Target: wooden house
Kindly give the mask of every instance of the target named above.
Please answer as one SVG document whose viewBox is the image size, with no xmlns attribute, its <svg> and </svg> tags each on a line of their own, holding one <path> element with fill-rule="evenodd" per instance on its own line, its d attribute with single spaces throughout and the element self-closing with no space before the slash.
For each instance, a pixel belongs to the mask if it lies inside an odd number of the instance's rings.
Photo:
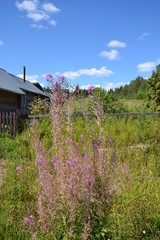
<svg viewBox="0 0 160 240">
<path fill-rule="evenodd" d="M 29 109 L 33 100 L 36 98 L 42 98 L 40 99 L 48 98 L 47 94 L 46 94 L 41 90 L 38 88 L 33 84 L 25 79 L 25 66 L 24 69 L 23 79 L 11 74 L 6 71 L 2 69 L 0 69 L 0 110 L 12 110 L 14 111 L 20 109 Z"/>
</svg>

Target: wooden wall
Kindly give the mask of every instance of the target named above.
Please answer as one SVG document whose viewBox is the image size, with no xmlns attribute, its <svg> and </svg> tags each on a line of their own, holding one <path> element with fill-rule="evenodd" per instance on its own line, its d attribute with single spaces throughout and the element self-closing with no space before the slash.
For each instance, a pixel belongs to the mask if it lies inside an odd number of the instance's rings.
<svg viewBox="0 0 160 240">
<path fill-rule="evenodd" d="M 33 102 L 38 96 L 33 93 L 27 92 L 26 93 L 26 101 L 27 109 L 29 109 L 32 105 Z"/>
<path fill-rule="evenodd" d="M 29 109 L 34 101 L 34 100 L 39 98 L 40 99 L 45 99 L 45 97 L 41 95 L 35 95 L 35 94 L 30 92 L 26 92 L 26 101 L 27 109 Z"/>
<path fill-rule="evenodd" d="M 21 103 L 21 95 L 20 95 L 13 93 L 2 90 L 0 90 L 0 109 L 4 109 L 2 110 L 9 109 L 14 109 L 12 110 L 20 109 Z"/>
<path fill-rule="evenodd" d="M 31 106 L 33 101 L 37 98 L 39 97 L 39 98 L 43 99 L 46 97 L 42 96 L 39 96 L 35 94 L 30 92 L 26 92 L 26 95 L 24 96 L 2 90 L 0 90 L 0 110 L 9 110 L 26 109 L 30 109 Z M 25 101 L 25 105 L 24 103 Z"/>
</svg>

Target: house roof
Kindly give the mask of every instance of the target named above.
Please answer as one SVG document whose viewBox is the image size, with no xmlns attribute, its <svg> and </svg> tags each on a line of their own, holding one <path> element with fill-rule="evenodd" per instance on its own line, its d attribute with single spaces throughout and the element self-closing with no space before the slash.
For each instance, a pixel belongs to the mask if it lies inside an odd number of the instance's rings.
<svg viewBox="0 0 160 240">
<path fill-rule="evenodd" d="M 45 93 L 44 93 L 30 82 L 26 80 L 25 81 L 25 82 L 20 78 L 12 74 L 11 74 L 0 68 L 0 89 L 12 92 L 17 94 L 24 95 L 26 91 L 38 94 L 39 95 L 47 96 L 46 95 Z"/>
</svg>

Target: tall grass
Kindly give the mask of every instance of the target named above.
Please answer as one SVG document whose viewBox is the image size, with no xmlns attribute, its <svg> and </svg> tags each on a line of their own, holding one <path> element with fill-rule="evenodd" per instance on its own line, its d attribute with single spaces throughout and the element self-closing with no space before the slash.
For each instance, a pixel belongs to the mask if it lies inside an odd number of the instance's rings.
<svg viewBox="0 0 160 240">
<path fill-rule="evenodd" d="M 159 119 L 147 118 L 148 120 L 141 118 L 136 119 L 132 118 L 127 122 L 122 119 L 118 123 L 116 118 L 105 119 L 99 116 L 103 111 L 101 105 L 93 100 L 92 108 L 97 118 L 76 118 L 71 116 L 74 111 L 73 104 L 74 99 L 63 91 L 65 82 L 61 81 L 53 86 L 54 95 L 51 104 L 51 120 L 33 121 L 23 133 L 14 140 L 5 137 L 1 138 L 0 153 L 2 158 L 8 158 L 8 170 L 4 180 L 4 184 L 1 192 L 0 207 L 1 218 L 0 227 L 0 233 L 3 239 L 156 239 L 160 239 L 160 190 L 159 179 L 160 175 L 159 146 L 160 140 Z"/>
<path fill-rule="evenodd" d="M 32 234 L 38 236 L 43 235 L 47 239 L 53 238 L 58 239 L 66 238 L 81 239 L 87 239 L 92 236 L 96 236 L 100 238 L 102 229 L 116 193 L 121 190 L 123 183 L 121 176 L 121 169 L 123 169 L 123 176 L 128 173 L 128 168 L 120 163 L 116 165 L 114 161 L 113 152 L 107 152 L 107 144 L 104 129 L 104 122 L 99 116 L 102 112 L 101 105 L 93 106 L 93 110 L 97 117 L 95 121 L 95 125 L 99 130 L 98 135 L 94 133 L 89 120 L 87 129 L 88 141 L 86 146 L 86 135 L 81 132 L 79 136 L 79 143 L 75 142 L 74 129 L 74 123 L 71 117 L 73 113 L 72 105 L 72 96 L 66 95 L 63 89 L 64 82 L 56 84 L 53 90 L 51 105 L 51 113 L 53 133 L 54 155 L 50 160 L 46 153 L 37 128 L 36 121 L 31 122 L 31 128 L 38 172 L 36 183 L 37 185 L 37 207 L 36 214 L 33 213 L 26 218 L 25 221 Z M 66 100 L 65 111 L 65 118 L 63 117 L 64 111 L 63 105 Z M 95 217 L 98 218 L 99 223 L 95 225 Z M 114 144 L 114 140 L 110 140 L 110 144 Z M 95 231 L 96 227 L 100 228 Z"/>
</svg>

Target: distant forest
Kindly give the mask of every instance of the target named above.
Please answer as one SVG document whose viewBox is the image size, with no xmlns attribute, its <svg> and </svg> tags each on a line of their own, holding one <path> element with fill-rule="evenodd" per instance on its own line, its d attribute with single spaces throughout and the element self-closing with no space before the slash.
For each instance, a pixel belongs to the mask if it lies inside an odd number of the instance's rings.
<svg viewBox="0 0 160 240">
<path fill-rule="evenodd" d="M 146 80 L 139 76 L 136 79 L 131 81 L 130 84 L 123 86 L 122 86 L 119 88 L 115 88 L 115 90 L 112 90 L 112 89 L 108 91 L 109 94 L 113 94 L 117 96 L 118 98 L 135 99 L 145 99 L 146 97 Z"/>
</svg>

